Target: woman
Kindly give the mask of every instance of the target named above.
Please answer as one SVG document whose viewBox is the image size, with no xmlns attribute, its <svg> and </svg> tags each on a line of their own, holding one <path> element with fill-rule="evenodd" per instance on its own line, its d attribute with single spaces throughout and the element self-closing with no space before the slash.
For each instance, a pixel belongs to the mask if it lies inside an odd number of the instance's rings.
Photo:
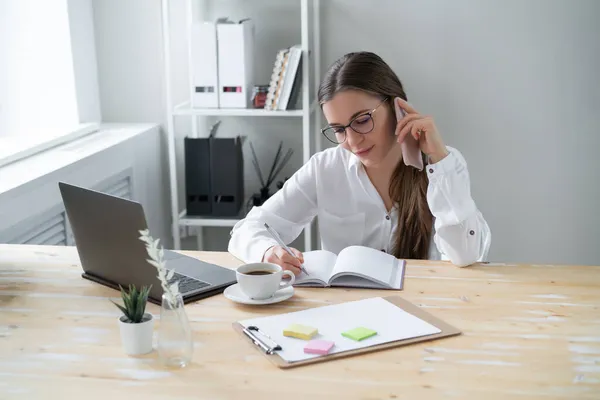
<svg viewBox="0 0 600 400">
<path fill-rule="evenodd" d="M 346 54 L 331 66 L 319 88 L 318 97 L 328 124 L 321 132 L 338 146 L 317 153 L 288 180 L 285 185 L 261 206 L 254 208 L 232 229 L 229 252 L 246 262 L 269 261 L 298 274 L 303 254 L 294 248 L 296 258 L 289 255 L 267 232 L 263 224 L 268 223 L 281 237 L 286 244 L 297 238 L 305 226 L 317 215 L 323 249 L 337 253 L 349 245 L 362 245 L 386 251 L 401 259 L 445 259 L 461 267 L 486 259 L 491 239 L 489 227 L 470 196 L 470 181 L 465 160 L 458 150 L 445 146 L 432 118 L 420 114 L 408 104 L 401 82 L 388 65 L 376 54 L 365 52 Z M 418 155 L 426 166 L 422 170 L 405 164 L 402 148 L 412 137 Z M 394 102 L 404 110 L 405 116 L 397 121 Z"/>
</svg>

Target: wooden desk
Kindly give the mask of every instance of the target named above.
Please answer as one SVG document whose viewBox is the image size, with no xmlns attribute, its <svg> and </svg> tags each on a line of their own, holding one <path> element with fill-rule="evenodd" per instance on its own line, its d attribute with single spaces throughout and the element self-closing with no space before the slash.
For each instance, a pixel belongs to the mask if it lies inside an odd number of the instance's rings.
<svg viewBox="0 0 600 400">
<path fill-rule="evenodd" d="M 0 398 L 32 399 L 47 398 L 123 399 L 133 395 L 143 399 L 321 399 L 344 398 L 378 399 L 403 398 L 417 399 L 437 397 L 485 399 L 500 398 L 600 398 L 600 267 L 511 265 L 480 265 L 462 269 L 438 262 L 411 262 L 408 266 L 405 289 L 401 295 L 464 331 L 457 337 L 288 370 L 278 370 L 231 328 L 232 321 L 263 315 L 288 312 L 333 303 L 390 294 L 376 291 L 335 289 L 298 289 L 292 299 L 278 305 L 255 307 L 236 305 L 220 295 L 189 305 L 187 310 L 193 326 L 196 343 L 193 364 L 183 370 L 166 370 L 159 365 L 154 355 L 132 359 L 122 352 L 117 323 L 118 311 L 106 298 L 118 298 L 117 292 L 81 278 L 78 258 L 74 248 L 0 245 Z M 232 267 L 240 263 L 227 253 L 191 253 L 204 260 Z M 149 312 L 158 313 L 158 307 L 150 304 Z"/>
</svg>

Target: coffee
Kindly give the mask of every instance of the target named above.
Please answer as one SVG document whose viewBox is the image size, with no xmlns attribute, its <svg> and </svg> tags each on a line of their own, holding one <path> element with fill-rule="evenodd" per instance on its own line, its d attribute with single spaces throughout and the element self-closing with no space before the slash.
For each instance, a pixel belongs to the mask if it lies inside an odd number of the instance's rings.
<svg viewBox="0 0 600 400">
<path fill-rule="evenodd" d="M 272 298 L 278 291 L 285 289 L 293 285 L 295 281 L 295 275 L 289 271 L 284 271 L 278 264 L 260 262 L 247 264 L 241 266 L 236 269 L 236 276 L 239 287 L 244 295 L 254 300 L 264 300 Z M 283 276 L 289 276 L 289 281 L 283 282 L 282 279 Z"/>
<path fill-rule="evenodd" d="M 272 274 L 276 271 L 264 270 L 253 270 L 255 271 L 251 271 L 244 273 L 247 275 L 252 275 L 256 276 L 261 275 L 267 275 Z"/>
</svg>

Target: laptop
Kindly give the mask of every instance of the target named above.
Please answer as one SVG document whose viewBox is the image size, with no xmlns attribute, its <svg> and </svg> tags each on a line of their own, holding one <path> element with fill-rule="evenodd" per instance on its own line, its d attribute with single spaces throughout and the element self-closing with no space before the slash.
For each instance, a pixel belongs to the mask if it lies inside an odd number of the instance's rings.
<svg viewBox="0 0 600 400">
<path fill-rule="evenodd" d="M 141 203 L 65 183 L 59 181 L 59 188 L 72 231 L 83 270 L 82 277 L 118 290 L 120 285 L 126 289 L 131 283 L 139 287 L 152 285 L 148 298 L 151 303 L 161 304 L 163 290 L 157 275 L 157 269 L 147 262 L 148 256 L 144 242 L 139 239 L 140 235 L 139 231 L 147 229 L 147 223 Z M 167 269 L 175 269 L 174 279 L 179 280 L 179 288 L 184 304 L 221 293 L 229 286 L 236 283 L 235 271 L 168 250 L 163 250 Z"/>
</svg>

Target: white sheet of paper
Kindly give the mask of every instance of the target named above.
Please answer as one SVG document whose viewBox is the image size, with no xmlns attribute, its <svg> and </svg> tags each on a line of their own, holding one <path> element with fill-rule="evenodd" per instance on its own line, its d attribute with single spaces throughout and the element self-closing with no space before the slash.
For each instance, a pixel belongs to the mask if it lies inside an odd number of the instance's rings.
<svg viewBox="0 0 600 400">
<path fill-rule="evenodd" d="M 283 336 L 283 330 L 292 323 L 307 325 L 318 329 L 318 334 L 312 339 L 332 340 L 335 344 L 329 354 L 336 353 L 368 347 L 399 340 L 430 335 L 442 332 L 438 328 L 408 313 L 380 297 L 320 307 L 285 314 L 238 321 L 245 327 L 255 325 L 284 349 L 277 352 L 284 360 L 291 362 L 320 357 L 320 355 L 304 354 L 304 347 L 309 341 Z M 340 335 L 343 332 L 360 326 L 377 331 L 376 335 L 358 342 Z"/>
</svg>

